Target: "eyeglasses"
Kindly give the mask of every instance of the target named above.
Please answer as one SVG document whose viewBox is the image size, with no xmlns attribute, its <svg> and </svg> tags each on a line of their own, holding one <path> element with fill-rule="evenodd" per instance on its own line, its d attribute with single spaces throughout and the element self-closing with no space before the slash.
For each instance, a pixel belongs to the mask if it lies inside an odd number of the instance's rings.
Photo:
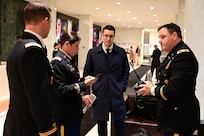
<svg viewBox="0 0 204 136">
<path fill-rule="evenodd" d="M 106 38 L 110 38 L 110 39 L 114 37 L 114 35 L 102 35 Z"/>
</svg>

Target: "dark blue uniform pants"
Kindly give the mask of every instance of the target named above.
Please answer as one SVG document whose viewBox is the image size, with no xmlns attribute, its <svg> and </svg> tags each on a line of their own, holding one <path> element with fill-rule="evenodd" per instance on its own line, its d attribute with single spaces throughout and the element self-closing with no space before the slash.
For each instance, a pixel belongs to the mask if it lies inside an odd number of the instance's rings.
<svg viewBox="0 0 204 136">
<path fill-rule="evenodd" d="M 125 126 L 124 119 L 118 119 L 120 120 L 113 121 L 113 126 L 114 124 L 116 136 L 125 136 Z M 107 136 L 107 121 L 98 121 L 98 132 L 99 136 Z"/>
<path fill-rule="evenodd" d="M 69 125 L 57 125 L 57 130 L 58 136 L 79 136 L 80 134 L 80 130 L 81 120 L 77 120 L 79 121 L 75 121 L 73 124 Z"/>
</svg>

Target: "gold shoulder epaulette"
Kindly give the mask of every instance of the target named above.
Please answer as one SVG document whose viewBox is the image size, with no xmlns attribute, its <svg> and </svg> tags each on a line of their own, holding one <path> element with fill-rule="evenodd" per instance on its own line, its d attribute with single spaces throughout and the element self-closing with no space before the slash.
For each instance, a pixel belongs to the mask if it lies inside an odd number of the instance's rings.
<svg viewBox="0 0 204 136">
<path fill-rule="evenodd" d="M 178 54 L 185 52 L 190 52 L 190 50 L 188 49 L 180 49 L 182 50 L 178 50 L 177 53 Z"/>
<path fill-rule="evenodd" d="M 56 60 L 61 61 L 63 59 L 61 57 L 57 56 L 55 57 L 51 60 Z"/>
<path fill-rule="evenodd" d="M 31 43 L 28 43 L 24 45 L 25 47 L 26 48 L 34 46 L 41 48 L 43 47 L 39 44 L 34 42 L 29 42 Z"/>
</svg>

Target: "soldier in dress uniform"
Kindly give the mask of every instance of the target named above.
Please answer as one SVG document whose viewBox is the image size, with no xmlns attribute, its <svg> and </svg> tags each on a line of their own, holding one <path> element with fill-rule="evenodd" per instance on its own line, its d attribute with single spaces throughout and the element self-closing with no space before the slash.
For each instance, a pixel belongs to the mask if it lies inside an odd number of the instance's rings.
<svg viewBox="0 0 204 136">
<path fill-rule="evenodd" d="M 81 92 L 87 89 L 87 86 L 89 86 L 93 84 L 97 79 L 97 78 L 90 76 L 88 76 L 84 78 L 80 78 L 80 74 L 76 64 L 74 60 L 73 61 L 73 56 L 78 52 L 80 40 L 81 40 L 77 33 L 73 32 L 68 32 L 70 33 L 65 32 L 61 37 L 61 47 L 51 62 L 53 70 L 54 76 L 54 84 L 55 94 L 55 104 L 56 114 L 58 133 L 59 136 L 63 135 L 64 136 L 79 136 L 80 134 L 80 130 L 81 120 L 83 115 L 82 108 L 82 99 Z"/>
<path fill-rule="evenodd" d="M 10 100 L 9 109 L 6 118 L 4 126 L 4 130 L 3 135 L 6 136 L 52 136 L 56 135 L 56 131 L 57 129 L 54 117 L 51 96 L 51 79 L 52 73 L 47 54 L 43 38 L 46 38 L 50 30 L 51 18 L 50 14 L 51 10 L 45 3 L 37 2 L 31 2 L 25 7 L 24 11 L 25 25 L 25 29 L 21 39 L 19 39 L 11 50 L 8 56 L 7 63 L 7 74 L 9 83 L 10 93 Z"/>
<path fill-rule="evenodd" d="M 196 80 L 198 72 L 198 62 L 194 54 L 190 48 L 182 41 L 182 37 L 180 27 L 173 23 L 169 23 L 171 24 L 166 24 L 158 28 L 159 39 L 159 43 L 160 43 L 163 51 L 169 52 L 164 60 L 158 69 L 159 75 L 159 82 L 153 86 L 152 82 L 148 81 L 144 84 L 140 85 L 141 89 L 136 93 L 143 95 L 143 96 L 148 95 L 152 95 L 159 99 L 160 103 L 158 125 L 159 123 L 159 130 L 164 133 L 164 136 L 192 136 L 193 132 L 198 129 L 200 121 L 200 109 L 198 100 L 195 93 Z"/>
</svg>

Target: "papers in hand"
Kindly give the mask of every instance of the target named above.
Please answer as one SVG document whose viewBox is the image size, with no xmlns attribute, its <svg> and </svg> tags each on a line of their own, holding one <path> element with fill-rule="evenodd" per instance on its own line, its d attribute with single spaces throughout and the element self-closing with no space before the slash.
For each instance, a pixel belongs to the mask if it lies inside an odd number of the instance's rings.
<svg viewBox="0 0 204 136">
<path fill-rule="evenodd" d="M 96 99 L 97 97 L 93 94 L 91 94 L 90 97 L 92 103 L 88 105 L 85 105 L 84 109 L 83 107 L 83 112 L 85 115 L 86 112 L 92 105 Z"/>
</svg>

